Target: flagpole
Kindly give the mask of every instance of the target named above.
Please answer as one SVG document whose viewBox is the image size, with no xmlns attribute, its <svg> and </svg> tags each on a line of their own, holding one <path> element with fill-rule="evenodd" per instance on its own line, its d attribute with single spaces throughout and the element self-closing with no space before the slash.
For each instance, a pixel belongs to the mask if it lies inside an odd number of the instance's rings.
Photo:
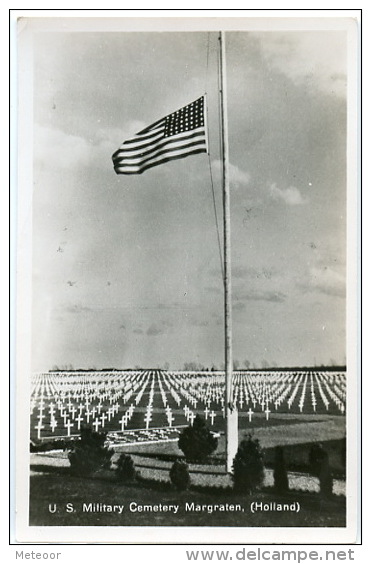
<svg viewBox="0 0 371 564">
<path fill-rule="evenodd" d="M 231 271 L 231 240 L 230 217 L 229 160 L 227 101 L 226 65 L 225 46 L 225 32 L 220 32 L 219 36 L 220 58 L 221 93 L 222 159 L 223 197 L 224 246 L 224 308 L 225 330 L 225 407 L 226 429 L 226 471 L 231 473 L 233 465 L 233 460 L 238 448 L 238 415 L 236 407 L 233 404 L 233 381 L 232 326 L 232 294 Z"/>
</svg>

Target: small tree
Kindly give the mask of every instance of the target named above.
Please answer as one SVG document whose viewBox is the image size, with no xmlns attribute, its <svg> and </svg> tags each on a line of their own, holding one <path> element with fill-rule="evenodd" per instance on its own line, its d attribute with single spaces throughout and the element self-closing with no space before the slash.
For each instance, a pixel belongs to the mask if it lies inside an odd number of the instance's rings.
<svg viewBox="0 0 371 564">
<path fill-rule="evenodd" d="M 282 446 L 275 446 L 275 459 L 273 477 L 274 475 L 274 485 L 275 489 L 278 493 L 282 493 L 287 492 L 289 488 L 289 484 L 288 479 L 287 470 L 284 457 L 284 452 Z"/>
<path fill-rule="evenodd" d="M 246 438 L 241 441 L 236 455 L 233 462 L 233 472 L 232 476 L 235 489 L 240 492 L 250 494 L 263 484 L 264 476 L 264 470 L 263 453 L 258 439 L 253 439 L 250 433 Z"/>
<path fill-rule="evenodd" d="M 204 461 L 217 447 L 218 441 L 216 437 L 212 434 L 207 426 L 204 418 L 198 415 L 197 415 L 191 427 L 191 425 L 184 429 L 181 434 L 178 441 L 178 446 L 183 452 L 188 461 Z"/>
<path fill-rule="evenodd" d="M 169 473 L 171 481 L 175 487 L 179 490 L 185 490 L 189 488 L 190 482 L 190 477 L 189 473 L 188 466 L 185 462 L 181 461 L 175 461 L 171 468 Z"/>
<path fill-rule="evenodd" d="M 117 477 L 119 481 L 125 482 L 130 481 L 135 479 L 136 475 L 136 471 L 134 462 L 131 456 L 126 454 L 122 453 L 117 461 L 117 466 L 115 472 Z"/>
<path fill-rule="evenodd" d="M 89 475 L 101 469 L 109 468 L 111 459 L 114 453 L 114 451 L 105 446 L 106 434 L 92 431 L 89 427 L 83 428 L 81 430 L 80 440 L 76 441 L 69 452 L 68 456 L 72 471 L 75 475 L 84 476 Z"/>
</svg>

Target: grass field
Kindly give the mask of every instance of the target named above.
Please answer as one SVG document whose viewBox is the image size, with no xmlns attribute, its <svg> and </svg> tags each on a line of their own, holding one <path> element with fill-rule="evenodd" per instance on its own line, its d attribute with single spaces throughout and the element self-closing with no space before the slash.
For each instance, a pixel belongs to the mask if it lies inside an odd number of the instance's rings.
<svg viewBox="0 0 371 564">
<path fill-rule="evenodd" d="M 321 499 L 319 494 L 292 491 L 282 499 L 268 489 L 252 496 L 240 495 L 232 491 L 209 492 L 192 490 L 184 492 L 178 492 L 169 484 L 142 482 L 138 484 L 122 485 L 107 477 L 90 479 L 71 477 L 66 470 L 52 473 L 43 473 L 31 476 L 30 487 L 30 525 L 47 526 L 182 526 L 265 527 L 345 527 L 345 497 L 336 495 L 330 501 Z M 265 504 L 295 504 L 295 508 L 300 507 L 299 512 L 275 510 L 272 505 L 267 511 L 251 512 L 251 502 L 261 502 Z M 100 508 L 99 504 L 124 506 L 123 513 L 98 511 L 94 512 L 84 510 L 90 504 L 96 504 L 90 507 Z M 152 510 L 159 504 L 166 505 L 179 506 L 178 513 Z M 237 507 L 237 510 L 210 510 L 210 506 Z M 145 512 L 137 509 L 145 505 L 151 508 Z M 207 506 L 202 510 L 197 510 L 199 506 Z"/>
</svg>

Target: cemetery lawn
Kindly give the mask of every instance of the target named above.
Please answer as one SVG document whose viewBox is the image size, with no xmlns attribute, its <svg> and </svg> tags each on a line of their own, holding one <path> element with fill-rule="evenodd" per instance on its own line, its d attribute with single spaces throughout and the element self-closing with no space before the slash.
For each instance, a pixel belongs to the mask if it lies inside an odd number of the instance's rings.
<svg viewBox="0 0 371 564">
<path fill-rule="evenodd" d="M 191 486 L 190 490 L 183 492 L 176 491 L 169 481 L 168 470 L 174 457 L 182 455 L 175 442 L 127 446 L 118 450 L 132 455 L 142 474 L 142 480 L 126 484 L 118 483 L 112 470 L 93 478 L 79 478 L 71 475 L 68 461 L 62 452 L 35 454 L 31 455 L 30 496 L 30 526 L 105 526 L 144 527 L 163 526 L 186 527 L 346 527 L 346 499 L 344 495 L 335 495 L 329 500 L 322 500 L 318 493 L 292 489 L 283 497 L 277 496 L 269 486 L 251 496 L 239 495 L 231 489 L 214 489 Z M 345 432 L 343 418 L 322 416 L 320 421 L 300 416 L 295 424 L 266 428 L 256 428 L 254 433 L 264 447 L 266 464 L 272 464 L 274 445 L 279 444 L 284 446 L 288 470 L 305 470 L 309 449 L 314 437 L 322 442 L 329 453 L 331 465 L 335 473 L 343 473 L 342 448 Z M 273 510 L 251 512 L 251 505 L 254 501 L 266 504 L 300 504 L 300 512 Z M 202 483 L 210 487 L 219 484 L 221 477 L 216 468 L 210 465 L 202 470 Z M 153 477 L 159 468 L 165 465 L 167 469 L 162 471 L 165 481 L 148 480 L 148 476 Z M 214 454 L 216 459 L 223 456 L 225 448 L 223 435 Z M 208 505 L 234 506 L 237 510 L 209 510 Z M 103 506 L 124 506 L 122 513 L 104 511 Z M 154 507 L 160 506 L 179 506 L 177 512 L 170 510 L 155 511 Z M 84 512 L 84 504 L 98 510 Z M 153 510 L 139 511 L 140 506 L 145 505 Z M 203 510 L 196 510 L 200 506 L 205 506 Z M 276 435 L 274 429 L 281 430 Z M 245 433 L 241 430 L 241 439 Z"/>
<path fill-rule="evenodd" d="M 319 494 L 292 490 L 284 497 L 278 495 L 268 488 L 251 496 L 238 494 L 232 490 L 207 491 L 206 489 L 177 492 L 170 483 L 149 484 L 144 481 L 127 484 L 121 484 L 116 481 L 113 473 L 100 478 L 83 478 L 71 476 L 68 468 L 55 468 L 50 472 L 33 473 L 30 478 L 30 526 L 164 526 L 189 527 L 208 526 L 231 527 L 345 527 L 345 496 L 335 496 L 330 500 L 321 500 Z M 298 502 L 300 506 L 300 512 L 274 510 L 272 505 L 268 511 L 251 512 L 251 505 L 254 501 L 266 504 L 291 504 Z M 124 506 L 121 514 L 107 511 L 107 506 Z M 168 507 L 179 506 L 177 513 Z M 147 506 L 147 510 L 141 510 L 142 506 Z M 226 508 L 221 512 L 220 507 Z"/>
</svg>

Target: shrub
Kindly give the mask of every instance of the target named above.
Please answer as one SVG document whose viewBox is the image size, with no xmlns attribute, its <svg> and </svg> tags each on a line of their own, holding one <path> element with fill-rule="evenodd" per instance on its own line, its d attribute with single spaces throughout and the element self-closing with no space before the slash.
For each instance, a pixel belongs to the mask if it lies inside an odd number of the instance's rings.
<svg viewBox="0 0 371 564">
<path fill-rule="evenodd" d="M 244 493 L 250 494 L 263 484 L 264 476 L 264 470 L 263 453 L 258 439 L 253 439 L 250 433 L 246 438 L 241 441 L 236 455 L 233 462 L 233 470 L 232 477 L 235 490 Z"/>
<path fill-rule="evenodd" d="M 309 462 L 311 473 L 319 478 L 320 488 L 320 492 L 322 497 L 330 497 L 332 493 L 333 480 L 330 468 L 329 459 L 328 454 L 321 444 L 313 444 L 310 450 L 309 457 Z"/>
<path fill-rule="evenodd" d="M 122 453 L 117 461 L 117 466 L 115 471 L 116 475 L 119 480 L 124 482 L 133 480 L 136 476 L 136 471 L 134 463 L 132 456 Z"/>
<path fill-rule="evenodd" d="M 187 460 L 190 461 L 200 462 L 205 461 L 210 454 L 217 448 L 218 441 L 216 437 L 212 434 L 207 426 L 204 418 L 198 415 L 197 415 L 193 422 L 193 426 L 189 426 L 183 430 L 179 438 L 178 443 L 179 448 L 182 450 Z"/>
<path fill-rule="evenodd" d="M 283 448 L 280 445 L 275 448 L 275 459 L 273 475 L 274 479 L 274 484 L 275 490 L 279 493 L 283 493 L 288 491 L 289 487 L 288 477 Z"/>
<path fill-rule="evenodd" d="M 185 462 L 181 461 L 175 461 L 171 468 L 169 473 L 172 484 L 179 490 L 186 490 L 190 485 L 190 477 L 189 473 L 188 466 Z"/>
<path fill-rule="evenodd" d="M 71 466 L 71 470 L 73 474 L 81 476 L 87 476 L 101 469 L 109 468 L 111 459 L 114 453 L 111 449 L 105 447 L 106 433 L 93 432 L 91 428 L 86 427 L 81 429 L 80 439 L 74 443 L 68 454 L 69 461 Z"/>
</svg>

